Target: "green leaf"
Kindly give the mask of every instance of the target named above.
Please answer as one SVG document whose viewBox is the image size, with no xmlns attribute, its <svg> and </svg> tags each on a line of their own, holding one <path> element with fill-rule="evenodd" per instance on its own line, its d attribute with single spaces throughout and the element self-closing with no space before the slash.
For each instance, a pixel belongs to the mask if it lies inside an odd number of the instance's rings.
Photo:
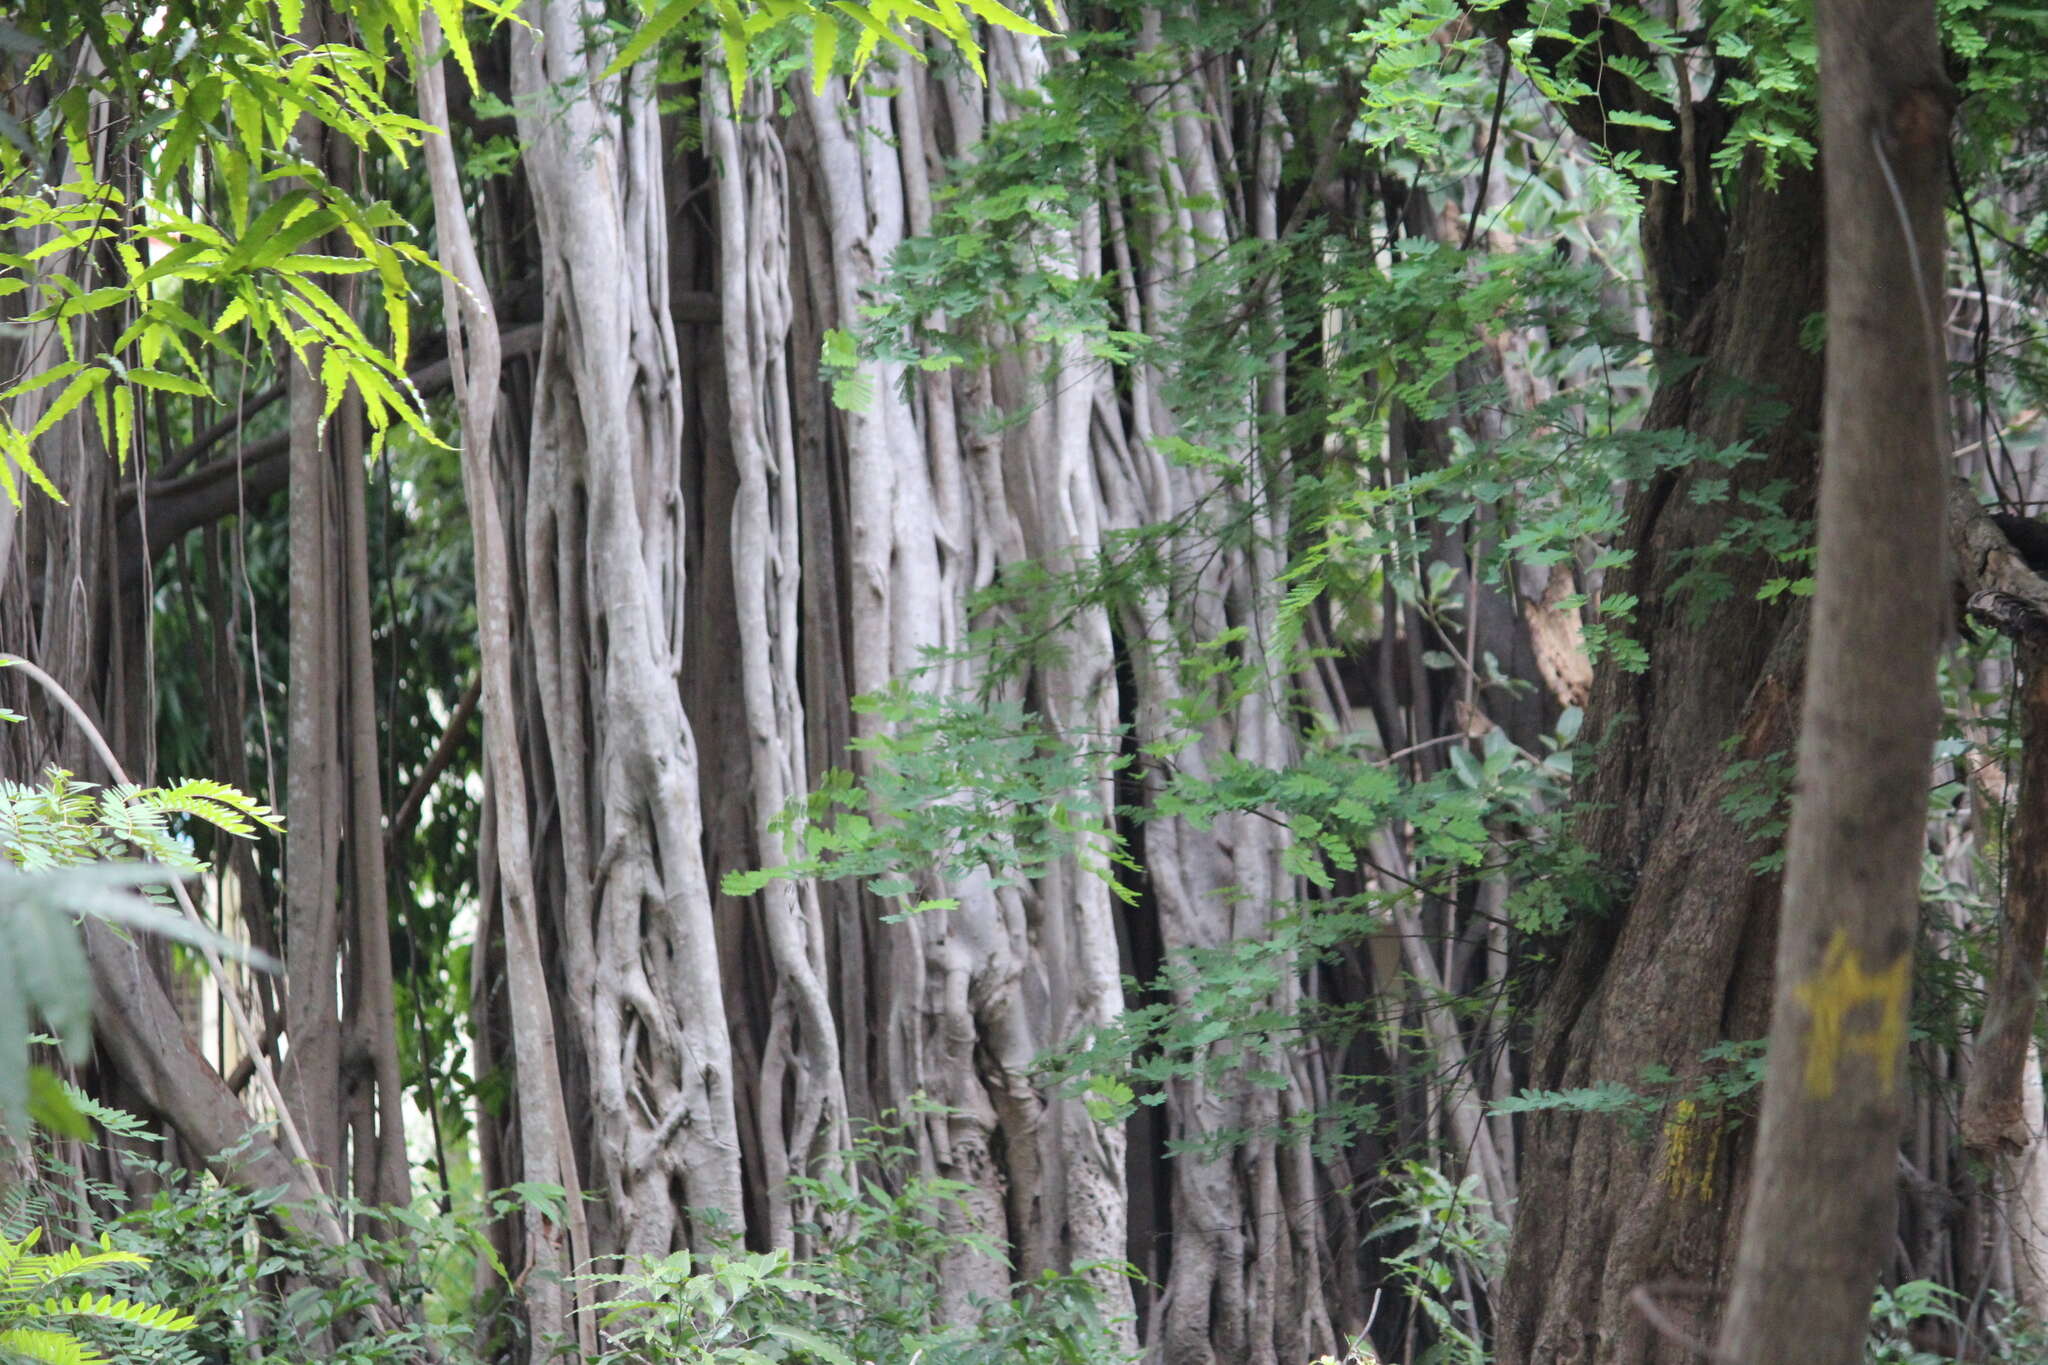
<svg viewBox="0 0 2048 1365">
<path fill-rule="evenodd" d="M 40 1365 L 105 1365 L 106 1357 L 88 1348 L 76 1337 L 70 1333 L 53 1329 L 17 1327 L 0 1331 L 0 1353 L 12 1359 L 36 1362 Z"/>
<path fill-rule="evenodd" d="M 432 0 L 433 9 L 440 22 L 441 32 L 473 92 L 483 89 L 474 61 L 474 57 L 465 29 L 464 0 Z"/>
<path fill-rule="evenodd" d="M 983 20 L 1007 31 L 1045 38 L 1058 37 L 1054 31 L 1044 28 L 1006 8 L 995 0 L 960 0 L 966 7 Z"/>
<path fill-rule="evenodd" d="M 156 174 L 159 182 L 167 186 L 172 185 L 201 138 L 209 132 L 207 125 L 219 110 L 223 91 L 222 78 L 217 74 L 209 74 L 194 84 L 186 94 L 176 123 L 159 159 Z"/>
<path fill-rule="evenodd" d="M 863 69 L 880 42 L 886 42 L 922 63 L 924 56 L 891 26 L 879 18 L 866 5 L 854 3 L 850 0 L 831 0 L 831 7 L 852 19 L 862 30 L 854 55 L 854 66 L 857 72 Z"/>
<path fill-rule="evenodd" d="M 92 1134 L 91 1123 L 76 1101 L 71 1087 L 45 1067 L 31 1066 L 28 1080 L 27 1116 L 31 1124 L 57 1136 L 86 1141 Z"/>
<path fill-rule="evenodd" d="M 30 392 L 71 377 L 84 369 L 84 364 L 76 361 L 65 361 L 16 384 L 0 393 L 0 403 L 22 394 Z"/>
<path fill-rule="evenodd" d="M 102 368 L 92 368 L 78 374 L 44 413 L 26 435 L 32 441 L 41 436 L 76 408 L 109 377 L 110 372 Z"/>
<path fill-rule="evenodd" d="M 714 0 L 719 13 L 718 25 L 728 87 L 733 113 L 736 118 L 742 106 L 747 64 L 748 40 L 746 26 L 736 6 L 729 0 Z"/>
<path fill-rule="evenodd" d="M 1660 116 L 1623 109 L 1604 109 L 1600 116 L 1605 123 L 1647 128 L 1659 131 L 1671 131 L 1673 126 L 1670 121 Z"/>
<path fill-rule="evenodd" d="M 811 56 L 814 94 L 822 96 L 826 93 L 833 71 L 838 40 L 838 27 L 828 14 L 819 13 L 814 17 L 811 34 Z"/>
<path fill-rule="evenodd" d="M 703 0 L 668 0 L 628 41 L 602 73 L 601 79 L 611 79 L 636 64 L 658 43 L 684 20 L 701 7 Z M 738 98 L 739 86 L 736 82 L 733 88 L 734 100 Z"/>
<path fill-rule="evenodd" d="M 135 366 L 127 369 L 122 376 L 127 384 L 188 396 L 211 400 L 215 397 L 208 386 L 194 379 L 146 367 Z"/>
<path fill-rule="evenodd" d="M 727 871 L 721 879 L 720 888 L 723 895 L 735 898 L 745 898 L 757 894 L 777 879 L 774 870 Z"/>
<path fill-rule="evenodd" d="M 767 1324 L 761 1329 L 765 1335 L 776 1338 L 813 1355 L 828 1365 L 855 1365 L 853 1358 L 822 1336 L 807 1330 L 783 1324 Z"/>
</svg>

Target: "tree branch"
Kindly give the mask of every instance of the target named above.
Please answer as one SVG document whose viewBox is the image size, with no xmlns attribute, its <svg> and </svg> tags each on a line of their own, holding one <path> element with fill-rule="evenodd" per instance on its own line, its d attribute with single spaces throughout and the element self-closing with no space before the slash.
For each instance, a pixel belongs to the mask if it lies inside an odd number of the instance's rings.
<svg viewBox="0 0 2048 1365">
<path fill-rule="evenodd" d="M 391 820 L 386 831 L 386 846 L 397 843 L 408 837 L 420 813 L 425 797 L 453 761 L 466 733 L 469 722 L 479 703 L 482 685 L 480 675 L 471 681 L 452 712 L 437 747 L 413 783 L 396 815 Z"/>
<path fill-rule="evenodd" d="M 1950 488 L 1948 507 L 1949 537 L 1955 556 L 1958 597 L 1967 613 L 1989 627 L 2021 641 L 2048 641 L 2048 582 L 2034 566 L 2048 567 L 2048 526 L 2022 518 L 2000 516 L 1985 511 L 1967 483 L 1957 479 Z"/>
<path fill-rule="evenodd" d="M 250 399 L 239 414 L 221 420 L 165 462 L 160 473 L 148 482 L 148 529 L 147 562 L 153 562 L 190 531 L 267 498 L 288 486 L 288 440 L 282 433 L 243 443 L 235 453 L 181 473 L 195 458 L 231 434 L 243 420 L 283 394 L 281 384 Z M 120 540 L 121 586 L 124 593 L 140 588 L 144 560 L 134 543 L 139 537 L 134 486 L 125 482 L 116 493 L 116 530 Z M 678 294 L 670 305 L 677 324 L 718 326 L 721 312 L 716 295 L 695 291 Z M 412 370 L 407 377 L 422 398 L 436 396 L 451 388 L 450 361 L 444 356 Z M 538 353 L 544 324 L 535 322 L 507 328 L 502 334 L 506 359 Z"/>
</svg>

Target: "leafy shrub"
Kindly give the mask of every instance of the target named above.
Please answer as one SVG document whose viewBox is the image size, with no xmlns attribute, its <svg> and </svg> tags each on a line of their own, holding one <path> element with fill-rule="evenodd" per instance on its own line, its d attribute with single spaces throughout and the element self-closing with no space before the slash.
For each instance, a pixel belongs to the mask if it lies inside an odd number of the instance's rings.
<svg viewBox="0 0 2048 1365">
<path fill-rule="evenodd" d="M 1407 1243 L 1387 1258 L 1388 1278 L 1397 1285 L 1413 1311 L 1429 1323 L 1437 1341 L 1416 1360 L 1415 1365 L 1486 1365 L 1488 1356 L 1477 1312 L 1483 1291 L 1502 1269 L 1508 1233 L 1486 1211 L 1485 1201 L 1477 1193 L 1478 1176 L 1456 1182 L 1432 1165 L 1408 1160 L 1391 1174 L 1391 1191 L 1374 1205 L 1386 1215 L 1370 1234 L 1372 1238 L 1402 1237 Z"/>
<path fill-rule="evenodd" d="M 941 1282 L 950 1258 L 963 1249 L 992 1257 L 1001 1254 L 985 1239 L 948 1230 L 945 1214 L 960 1203 L 964 1185 L 913 1173 L 911 1150 L 891 1142 L 902 1130 L 881 1127 L 815 1174 L 791 1182 L 813 1216 L 799 1231 L 820 1250 L 805 1260 L 782 1253 L 727 1252 L 699 1258 L 683 1253 L 639 1263 L 616 1275 L 596 1277 L 612 1298 L 603 1311 L 601 1365 L 634 1365 L 658 1361 L 686 1365 L 1061 1365 L 1116 1365 L 1130 1358 L 1103 1314 L 1099 1278 L 1124 1268 L 1083 1266 L 1020 1285 L 1006 1299 L 974 1303 L 971 1321 L 943 1322 Z"/>
<path fill-rule="evenodd" d="M 115 1331 L 100 1331 L 79 1344 L 89 1355 L 18 1352 L 31 1359 L 109 1365 L 234 1365 L 261 1360 L 323 1360 L 358 1365 L 466 1365 L 499 1357 L 518 1337 L 516 1286 L 507 1284 L 485 1232 L 491 1222 L 533 1205 L 559 1217 L 563 1192 L 539 1185 L 395 1208 L 339 1207 L 358 1235 L 341 1248 L 292 1234 L 296 1211 L 279 1190 L 251 1191 L 123 1149 L 121 1173 L 153 1191 L 142 1197 L 46 1155 L 42 1180 L 11 1191 L 0 1213 L 0 1256 L 32 1246 L 43 1224 L 90 1229 L 102 1250 L 79 1271 L 123 1270 L 130 1299 L 92 1302 L 133 1327 L 176 1330 L 178 1338 L 137 1344 Z M 589 1365 L 1118 1365 L 1130 1358 L 1102 1311 L 1101 1280 L 1125 1268 L 1084 1266 L 1046 1274 L 993 1302 L 974 1302 L 968 1320 L 945 1322 L 941 1290 L 947 1265 L 961 1251 L 999 1257 L 992 1243 L 947 1227 L 966 1187 L 917 1174 L 899 1129 L 878 1129 L 794 1187 L 810 1218 L 796 1230 L 816 1251 L 806 1258 L 728 1249 L 704 1257 L 680 1252 L 586 1279 L 600 1290 L 600 1349 Z M 70 1098 L 104 1135 L 139 1143 L 155 1137 L 140 1120 L 73 1090 Z M 365 1331 L 369 1305 L 378 1298 L 397 1307 L 400 1321 Z M 0 1280 L 0 1333 L 16 1324 L 12 1277 Z M 472 1290 L 480 1264 L 496 1269 L 503 1293 L 479 1298 Z"/>
<path fill-rule="evenodd" d="M 425 1198 L 412 1208 L 368 1208 L 343 1202 L 335 1211 L 358 1230 L 354 1240 L 338 1248 L 292 1231 L 302 1220 L 281 1189 L 251 1191 L 124 1149 L 118 1157 L 123 1176 L 152 1190 L 142 1197 L 46 1154 L 41 1181 L 8 1192 L 0 1236 L 31 1236 L 37 1223 L 88 1228 L 127 1269 L 130 1290 L 144 1300 L 176 1306 L 183 1325 L 176 1341 L 151 1340 L 146 1351 L 115 1352 L 110 1359 L 164 1365 L 233 1365 L 260 1360 L 347 1362 L 353 1365 L 468 1365 L 479 1358 L 473 1345 L 510 1329 L 509 1296 L 488 1304 L 471 1302 L 472 1273 L 479 1261 L 492 1262 L 484 1232 L 488 1219 L 516 1211 L 532 1200 L 522 1191 L 452 1201 L 452 1212 Z M 141 1121 L 72 1090 L 71 1099 L 106 1135 L 141 1144 L 155 1137 Z M 366 1332 L 368 1305 L 378 1298 L 397 1307 L 399 1320 Z"/>
<path fill-rule="evenodd" d="M 83 1324 L 97 1324 L 110 1335 L 189 1331 L 195 1324 L 190 1315 L 104 1291 L 96 1295 L 85 1287 L 67 1296 L 60 1288 L 75 1282 L 100 1280 L 117 1267 L 147 1265 L 145 1257 L 115 1249 L 103 1234 L 96 1252 L 74 1246 L 53 1254 L 34 1252 L 43 1231 L 38 1227 L 15 1239 L 0 1238 L 0 1358 L 45 1362 L 49 1365 L 99 1365 L 110 1360 L 79 1332 Z"/>
</svg>

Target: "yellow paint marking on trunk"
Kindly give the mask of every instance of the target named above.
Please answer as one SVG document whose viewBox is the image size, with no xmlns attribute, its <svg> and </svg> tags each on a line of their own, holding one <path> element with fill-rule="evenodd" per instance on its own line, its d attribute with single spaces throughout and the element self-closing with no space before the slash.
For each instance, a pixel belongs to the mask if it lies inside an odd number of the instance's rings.
<svg viewBox="0 0 2048 1365">
<path fill-rule="evenodd" d="M 1834 1093 L 1840 1061 L 1845 1053 L 1859 1053 L 1873 1059 L 1885 1094 L 1896 1086 L 1897 1060 L 1905 1038 L 1909 959 L 1906 953 L 1879 971 L 1867 973 L 1857 952 L 1850 946 L 1846 932 L 1838 929 L 1830 942 L 1818 973 L 1794 991 L 1811 1016 L 1805 1067 L 1805 1086 L 1809 1096 L 1825 1099 Z M 1879 1011 L 1875 1026 L 1852 1029 L 1847 1024 L 1852 1012 L 1868 1004 Z"/>
<path fill-rule="evenodd" d="M 1666 1153 L 1663 1176 L 1666 1186 L 1676 1198 L 1696 1197 L 1702 1203 L 1711 1202 L 1714 1190 L 1714 1167 L 1719 1124 L 1693 1099 L 1683 1099 L 1676 1104 L 1673 1118 L 1665 1125 Z"/>
</svg>

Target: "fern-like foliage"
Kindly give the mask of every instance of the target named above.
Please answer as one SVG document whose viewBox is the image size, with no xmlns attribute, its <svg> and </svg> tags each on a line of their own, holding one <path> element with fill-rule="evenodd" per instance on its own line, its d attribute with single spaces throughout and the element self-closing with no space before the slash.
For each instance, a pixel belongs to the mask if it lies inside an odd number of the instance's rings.
<svg viewBox="0 0 2048 1365">
<path fill-rule="evenodd" d="M 0 1359 L 33 1361 L 43 1365 L 108 1365 L 108 1357 L 77 1334 L 76 1325 L 90 1322 L 158 1332 L 185 1332 L 196 1325 L 194 1318 L 163 1306 L 138 1302 L 109 1292 L 80 1289 L 68 1296 L 52 1288 L 75 1278 L 130 1266 L 147 1265 L 146 1257 L 113 1248 L 104 1234 L 96 1250 L 74 1246 L 49 1254 L 34 1252 L 42 1231 L 37 1228 L 16 1242 L 0 1237 Z"/>
<path fill-rule="evenodd" d="M 196 871 L 201 866 L 188 843 L 171 830 L 171 817 L 186 816 L 238 837 L 251 837 L 259 826 L 277 832 L 283 827 L 274 811 L 229 785 L 206 779 L 188 779 L 170 787 L 140 787 L 129 783 L 102 789 L 53 767 L 40 787 L 0 780 L 0 856 L 25 871 L 46 870 L 105 860 L 131 859 L 138 855 L 180 872 Z"/>
<path fill-rule="evenodd" d="M 78 1134 L 85 1121 L 54 1078 L 27 1063 L 28 1033 L 37 1015 L 70 1059 L 81 1059 L 89 1041 L 92 984 L 76 918 L 85 915 L 248 959 L 256 955 L 177 913 L 166 887 L 203 866 L 173 820 L 198 820 L 235 837 L 250 837 L 257 828 L 282 829 L 275 812 L 226 784 L 196 778 L 169 787 L 95 786 L 54 767 L 40 786 L 0 780 L 0 1034 L 0 1126 L 18 1131 L 25 1115 L 48 1127 Z"/>
<path fill-rule="evenodd" d="M 38 1362 L 42 1365 L 102 1365 L 105 1357 L 82 1342 L 73 1334 L 58 1330 L 34 1328 L 13 1328 L 0 1330 L 0 1359 Z"/>
</svg>

